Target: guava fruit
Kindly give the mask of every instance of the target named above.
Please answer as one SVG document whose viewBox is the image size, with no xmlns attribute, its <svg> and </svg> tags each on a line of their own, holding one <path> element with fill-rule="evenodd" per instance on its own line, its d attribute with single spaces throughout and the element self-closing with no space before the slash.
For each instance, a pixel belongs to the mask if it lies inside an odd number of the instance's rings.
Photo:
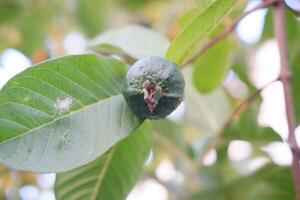
<svg viewBox="0 0 300 200">
<path fill-rule="evenodd" d="M 177 108 L 182 101 L 184 96 L 184 88 L 185 84 L 183 76 L 181 72 L 176 64 L 160 57 L 154 56 L 140 59 L 128 70 L 124 83 L 122 92 L 127 104 L 133 113 L 143 119 L 160 119 L 164 118 Z"/>
</svg>

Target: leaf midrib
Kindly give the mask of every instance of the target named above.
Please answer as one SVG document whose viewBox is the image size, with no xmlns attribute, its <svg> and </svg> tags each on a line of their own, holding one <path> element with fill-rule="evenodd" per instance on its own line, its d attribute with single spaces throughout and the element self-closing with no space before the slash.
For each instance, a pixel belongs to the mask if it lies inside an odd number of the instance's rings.
<svg viewBox="0 0 300 200">
<path fill-rule="evenodd" d="M 90 104 L 71 112 L 48 122 L 32 129 L 21 134 L 17 136 L 10 138 L 9 139 L 2 142 L 0 142 L 0 145 L 4 144 L 18 138 L 28 134 L 34 131 L 47 126 L 52 124 L 64 118 L 69 117 L 81 111 L 90 107 L 98 104 L 102 102 L 107 101 L 113 98 L 120 96 L 122 94 L 117 94 L 104 99 L 102 99 L 94 103 Z M 12 103 L 14 102 L 7 102 L 7 104 Z"/>
<path fill-rule="evenodd" d="M 212 9 L 210 8 L 216 6 L 216 2 L 213 2 L 200 12 L 191 20 L 190 21 L 175 38 L 173 41 L 177 41 L 176 40 L 181 37 L 182 34 L 186 33 L 189 28 L 193 25 L 194 21 L 201 17 L 202 14 L 209 11 L 206 10 Z M 216 21 L 208 30 L 208 32 L 218 25 L 228 13 L 230 13 L 232 9 L 232 7 L 225 12 L 224 16 L 219 19 L 219 20 L 214 19 L 214 21 L 217 20 Z M 181 56 L 180 60 L 177 61 L 177 62 L 182 64 L 186 55 L 187 55 L 190 48 L 186 49 Z M 172 42 L 170 45 L 170 46 L 165 55 L 166 56 L 168 57 L 170 53 L 170 49 L 174 50 L 173 49 L 174 42 Z M 207 32 L 203 32 L 205 33 L 202 33 L 202 37 L 199 38 L 202 38 L 205 34 L 206 36 Z M 194 42 L 195 43 L 191 45 L 196 45 L 194 44 L 198 42 Z M 200 39 L 196 40 L 199 41 L 199 40 Z"/>
<path fill-rule="evenodd" d="M 91 200 L 96 200 L 97 196 L 97 195 L 99 192 L 101 186 L 103 182 L 105 175 L 112 160 L 114 154 L 116 150 L 116 146 L 114 147 L 113 147 L 107 156 L 107 159 L 105 161 L 103 166 L 100 171 L 98 176 L 97 181 L 94 188 L 92 193 Z"/>
</svg>

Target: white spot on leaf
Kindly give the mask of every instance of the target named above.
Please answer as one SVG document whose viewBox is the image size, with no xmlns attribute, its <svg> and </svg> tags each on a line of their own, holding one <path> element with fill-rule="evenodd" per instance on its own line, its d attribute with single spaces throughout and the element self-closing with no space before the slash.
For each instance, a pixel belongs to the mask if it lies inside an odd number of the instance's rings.
<svg viewBox="0 0 300 200">
<path fill-rule="evenodd" d="M 57 112 L 62 113 L 68 112 L 69 111 L 71 106 L 73 102 L 74 101 L 70 98 L 66 98 L 62 99 L 57 99 L 56 103 L 54 104 L 54 108 L 55 108 Z"/>
</svg>

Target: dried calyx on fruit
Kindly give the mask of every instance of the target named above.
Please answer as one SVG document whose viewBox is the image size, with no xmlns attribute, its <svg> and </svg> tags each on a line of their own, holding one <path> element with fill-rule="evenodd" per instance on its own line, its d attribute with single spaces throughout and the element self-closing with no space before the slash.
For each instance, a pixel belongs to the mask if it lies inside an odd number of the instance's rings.
<svg viewBox="0 0 300 200">
<path fill-rule="evenodd" d="M 142 84 L 144 95 L 144 99 L 148 106 L 149 111 L 152 113 L 154 110 L 154 109 L 158 103 L 159 100 L 163 95 L 161 87 L 157 84 L 151 81 L 152 80 L 147 80 Z"/>
<path fill-rule="evenodd" d="M 152 56 L 154 57 L 147 57 L 139 60 L 129 69 L 124 82 L 123 95 L 128 105 L 134 114 L 142 118 L 155 119 L 159 119 L 164 118 L 174 110 L 176 109 L 183 99 L 184 91 L 184 85 L 185 85 L 183 76 L 176 64 L 160 57 Z"/>
</svg>

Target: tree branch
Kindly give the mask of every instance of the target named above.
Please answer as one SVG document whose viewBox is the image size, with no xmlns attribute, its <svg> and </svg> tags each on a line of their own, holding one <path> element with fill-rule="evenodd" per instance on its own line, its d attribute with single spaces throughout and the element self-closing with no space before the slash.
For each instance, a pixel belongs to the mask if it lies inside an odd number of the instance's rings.
<svg viewBox="0 0 300 200">
<path fill-rule="evenodd" d="M 249 97 L 238 105 L 228 119 L 224 125 L 222 130 L 225 130 L 221 132 L 223 132 L 234 122 L 236 118 L 248 108 L 251 106 L 254 101 L 260 94 L 262 90 L 263 89 L 259 89 L 255 91 L 249 96 Z"/>
<path fill-rule="evenodd" d="M 228 119 L 223 126 L 223 127 L 220 132 L 218 137 L 221 138 L 226 130 L 244 111 L 248 109 L 260 94 L 264 89 L 270 85 L 279 80 L 275 80 L 268 83 L 261 88 L 256 90 L 246 99 L 237 106 L 229 117 Z"/>
<path fill-rule="evenodd" d="M 201 48 L 198 53 L 184 63 L 183 66 L 184 67 L 194 62 L 200 56 L 206 51 L 210 48 L 212 47 L 221 40 L 223 39 L 232 32 L 233 32 L 239 23 L 241 21 L 250 14 L 255 11 L 261 9 L 268 7 L 277 2 L 279 0 L 265 0 L 265 1 L 258 5 L 252 9 L 246 12 L 242 15 L 230 26 L 223 32 L 210 41 Z"/>
<path fill-rule="evenodd" d="M 296 127 L 295 122 L 294 109 L 292 97 L 291 86 L 291 72 L 289 64 L 288 51 L 286 32 L 285 12 L 286 6 L 283 0 L 279 0 L 277 4 L 274 7 L 274 14 L 273 18 L 276 38 L 278 43 L 281 63 L 281 70 L 279 78 L 283 85 L 284 93 L 286 114 L 288 126 L 288 142 L 290 146 L 292 152 L 293 158 L 292 167 L 293 175 L 296 191 L 297 200 L 300 200 L 300 167 L 299 163 L 300 155 L 300 150 L 297 144 L 295 134 L 295 129 Z"/>
</svg>

